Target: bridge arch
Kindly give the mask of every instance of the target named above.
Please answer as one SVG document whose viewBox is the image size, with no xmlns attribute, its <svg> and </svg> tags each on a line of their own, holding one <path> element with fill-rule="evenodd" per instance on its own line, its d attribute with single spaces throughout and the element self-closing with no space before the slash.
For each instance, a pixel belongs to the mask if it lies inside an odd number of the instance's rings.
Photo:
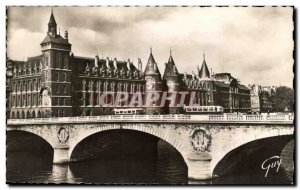
<svg viewBox="0 0 300 190">
<path fill-rule="evenodd" d="M 291 136 L 294 134 L 288 129 L 283 129 L 281 130 L 270 130 L 268 133 L 252 134 L 247 133 L 249 134 L 240 135 L 234 139 L 227 142 L 229 143 L 222 149 L 220 149 L 222 147 L 218 147 L 219 149 L 215 151 L 214 150 L 213 157 L 213 158 L 211 162 L 211 168 L 213 172 L 215 168 L 220 161 L 227 155 L 231 152 L 235 150 L 248 143 L 255 142 L 255 141 L 269 138 L 276 137 L 285 136 L 290 135 Z"/>
<path fill-rule="evenodd" d="M 97 133 L 100 133 L 105 131 L 114 130 L 131 130 L 140 132 L 151 135 L 165 141 L 166 142 L 171 146 L 177 150 L 182 157 L 184 161 L 187 165 L 188 162 L 187 157 L 187 149 L 184 144 L 175 138 L 173 138 L 170 134 L 169 136 L 164 133 L 159 131 L 159 130 L 153 128 L 149 128 L 144 126 L 143 127 L 137 126 L 123 126 L 122 128 L 118 127 L 105 126 L 107 127 L 101 127 L 93 128 L 93 130 L 87 130 L 90 132 L 80 133 L 76 139 L 76 141 L 70 142 L 69 154 L 69 158 L 71 158 L 71 156 L 76 146 L 85 139 Z"/>
<path fill-rule="evenodd" d="M 16 131 L 29 133 L 38 137 L 42 139 L 54 149 L 55 145 L 55 143 L 51 137 L 50 135 L 43 135 L 40 130 L 36 130 L 33 128 L 9 128 L 11 127 L 7 128 L 7 132 L 12 132 Z"/>
</svg>

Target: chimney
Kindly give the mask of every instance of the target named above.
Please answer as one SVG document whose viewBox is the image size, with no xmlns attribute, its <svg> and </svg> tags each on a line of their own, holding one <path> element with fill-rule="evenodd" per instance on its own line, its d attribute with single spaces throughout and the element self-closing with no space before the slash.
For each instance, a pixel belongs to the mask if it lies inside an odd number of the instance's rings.
<svg viewBox="0 0 300 190">
<path fill-rule="evenodd" d="M 64 39 L 65 38 L 68 42 L 68 31 L 65 31 Z"/>
<path fill-rule="evenodd" d="M 138 58 L 138 69 L 141 73 L 142 71 L 142 63 L 140 58 Z"/>
<path fill-rule="evenodd" d="M 115 57 L 113 63 L 115 69 L 117 69 L 117 59 Z"/>
<path fill-rule="evenodd" d="M 95 58 L 95 67 L 98 67 L 99 59 L 98 55 L 96 55 Z"/>
<path fill-rule="evenodd" d="M 109 63 L 109 57 L 107 57 L 106 60 L 106 67 L 109 68 L 110 68 Z"/>
<path fill-rule="evenodd" d="M 128 59 L 127 62 L 127 67 L 129 71 L 130 69 L 130 59 Z"/>
</svg>

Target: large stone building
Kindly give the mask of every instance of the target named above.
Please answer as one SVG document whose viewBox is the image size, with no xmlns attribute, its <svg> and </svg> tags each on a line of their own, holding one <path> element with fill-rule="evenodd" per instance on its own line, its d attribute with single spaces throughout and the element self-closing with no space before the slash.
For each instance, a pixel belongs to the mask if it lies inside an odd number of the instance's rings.
<svg viewBox="0 0 300 190">
<path fill-rule="evenodd" d="M 251 111 L 255 113 L 266 112 L 273 112 L 274 110 L 274 104 L 273 99 L 276 93 L 276 87 L 274 86 L 264 86 L 258 85 L 252 84 L 254 85 L 249 85 L 249 89 L 251 90 L 250 96 L 251 104 Z"/>
<path fill-rule="evenodd" d="M 193 73 L 192 75 L 179 73 L 171 53 L 168 61 L 165 65 L 165 70 L 162 77 L 151 49 L 149 58 L 144 71 L 142 69 L 142 62 L 139 58 L 137 67 L 129 59 L 126 61 L 121 61 L 114 58 L 101 58 L 97 55 L 93 58 L 83 57 L 77 56 L 72 53 L 67 30 L 63 37 L 57 33 L 57 25 L 53 13 L 51 13 L 46 36 L 41 43 L 41 55 L 31 57 L 26 61 L 21 61 L 7 60 L 7 66 L 8 74 L 11 70 L 11 76 L 7 79 L 8 93 L 8 117 L 13 118 L 60 117 L 90 115 L 112 114 L 113 107 L 128 107 L 128 103 L 134 94 L 139 93 L 144 99 L 149 94 L 156 92 L 162 95 L 166 91 L 168 97 L 174 95 L 175 104 L 173 105 L 167 102 L 164 106 L 160 106 L 160 99 L 150 105 L 143 103 L 142 107 L 148 114 L 161 113 L 183 113 L 183 107 L 174 106 L 180 102 L 180 96 L 177 92 L 184 91 L 188 91 L 187 98 L 185 103 L 189 101 L 190 96 L 194 93 L 195 98 L 193 100 L 200 105 L 216 105 L 223 106 L 226 112 L 245 112 L 250 110 L 250 89 L 241 84 L 233 77 L 228 73 L 222 73 L 214 74 L 210 73 L 206 63 L 205 57 L 197 72 Z M 118 105 L 113 105 L 116 97 L 116 92 L 127 92 L 129 96 L 128 100 Z M 105 105 L 100 104 L 100 98 L 105 94 Z"/>
</svg>

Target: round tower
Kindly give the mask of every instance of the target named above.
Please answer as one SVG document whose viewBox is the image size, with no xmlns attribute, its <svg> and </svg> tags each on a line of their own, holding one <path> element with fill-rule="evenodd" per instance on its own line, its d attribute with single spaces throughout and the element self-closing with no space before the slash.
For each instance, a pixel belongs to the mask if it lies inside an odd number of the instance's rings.
<svg viewBox="0 0 300 190">
<path fill-rule="evenodd" d="M 180 88 L 180 77 L 177 68 L 173 59 L 171 51 L 170 52 L 170 56 L 168 61 L 165 66 L 165 70 L 163 78 L 165 79 L 167 85 L 168 91 L 167 91 L 168 96 L 166 96 L 172 99 L 167 101 L 166 100 L 165 107 L 168 108 L 168 113 L 173 114 L 180 113 L 182 109 L 182 107 L 178 107 L 178 105 L 180 102 L 180 97 L 179 93 L 181 89 Z"/>
<path fill-rule="evenodd" d="M 152 49 L 151 47 L 150 54 L 144 73 L 144 74 L 146 82 L 145 95 L 145 100 L 146 114 L 158 114 L 162 113 L 162 108 L 160 105 L 161 101 L 162 89 L 162 80 L 161 75 L 154 58 L 152 53 Z M 156 97 L 159 96 L 159 98 Z"/>
</svg>

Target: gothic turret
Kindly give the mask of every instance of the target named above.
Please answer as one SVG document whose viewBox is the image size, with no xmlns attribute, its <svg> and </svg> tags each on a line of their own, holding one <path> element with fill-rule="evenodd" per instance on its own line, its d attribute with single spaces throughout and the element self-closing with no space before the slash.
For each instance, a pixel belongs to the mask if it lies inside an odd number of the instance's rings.
<svg viewBox="0 0 300 190">
<path fill-rule="evenodd" d="M 60 36 L 60 34 L 57 34 L 57 24 L 54 15 L 52 10 L 48 24 L 48 30 L 46 36 L 41 44 L 42 56 L 42 93 L 49 96 L 43 96 L 42 103 L 42 115 L 45 117 L 63 117 L 72 115 L 71 100 L 71 70 L 72 68 L 70 59 L 71 45 L 68 40 Z M 63 102 L 64 108 L 58 108 L 59 101 Z M 68 39 L 68 34 L 64 36 Z"/>
<path fill-rule="evenodd" d="M 168 97 L 172 97 L 172 100 L 167 102 L 166 103 L 166 107 L 169 107 L 169 113 L 179 113 L 181 109 L 180 107 L 177 107 L 177 104 L 179 104 L 180 100 L 179 94 L 178 94 L 180 90 L 180 77 L 176 66 L 172 56 L 172 52 L 170 50 L 170 56 L 168 61 L 165 65 L 165 67 L 164 78 L 166 82 L 168 90 Z"/>
<path fill-rule="evenodd" d="M 199 71 L 199 76 L 200 80 L 202 78 L 210 78 L 210 73 L 205 60 L 205 54 L 203 54 L 203 60 L 201 68 Z"/>
<path fill-rule="evenodd" d="M 170 52 L 170 56 L 168 62 L 165 64 L 166 68 L 165 66 L 164 78 L 169 77 L 175 78 L 174 79 L 179 77 L 179 74 L 176 66 L 172 56 L 171 51 Z"/>
<path fill-rule="evenodd" d="M 162 82 L 161 75 L 158 68 L 157 64 L 152 53 L 152 47 L 150 50 L 150 54 L 145 70 L 144 74 L 146 82 L 146 87 L 145 91 L 146 95 L 146 113 L 149 114 L 157 113 L 161 113 L 162 107 L 160 107 L 160 99 L 159 99 L 154 102 L 151 101 L 154 94 L 159 94 L 160 98 L 161 97 L 162 89 Z"/>
<path fill-rule="evenodd" d="M 161 75 L 156 62 L 155 61 L 155 60 L 152 53 L 152 47 L 150 50 L 150 54 L 145 70 L 145 76 L 148 75 L 157 75 L 160 79 L 161 77 Z"/>
</svg>

